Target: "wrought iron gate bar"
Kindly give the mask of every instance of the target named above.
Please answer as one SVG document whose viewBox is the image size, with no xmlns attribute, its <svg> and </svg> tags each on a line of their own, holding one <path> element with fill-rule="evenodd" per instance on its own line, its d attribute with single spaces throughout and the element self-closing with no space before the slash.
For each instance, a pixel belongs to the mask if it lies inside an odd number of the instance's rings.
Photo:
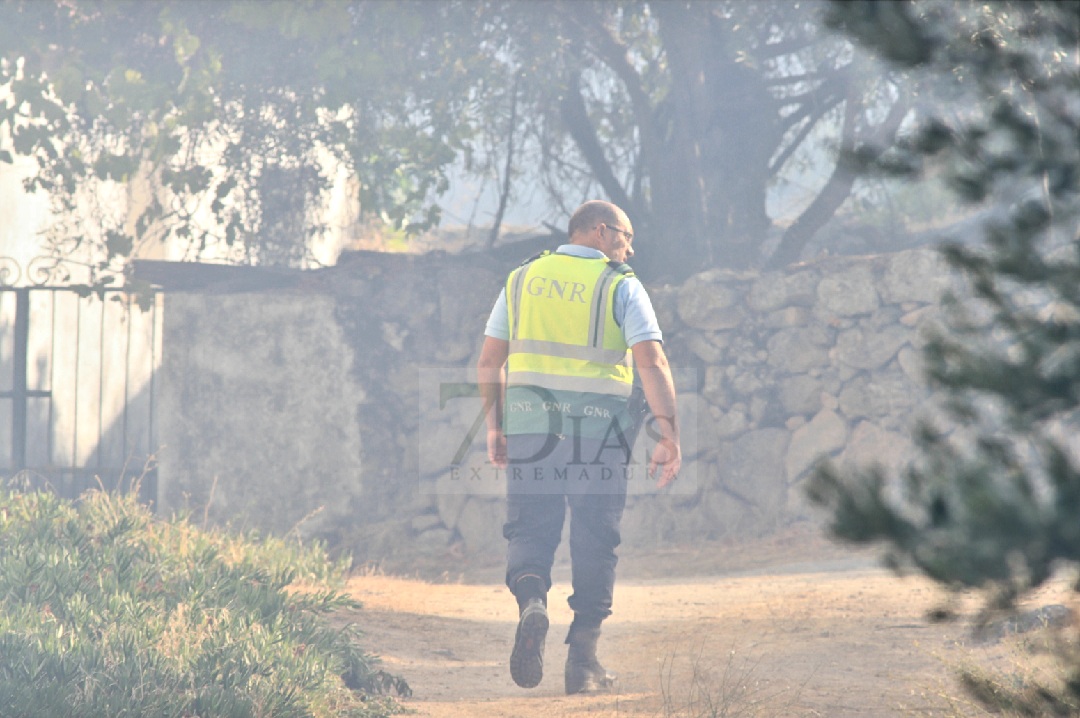
<svg viewBox="0 0 1080 718">
<path fill-rule="evenodd" d="M 27 398 L 27 363 L 29 334 L 30 290 L 26 288 L 16 289 L 16 306 L 13 353 L 12 460 L 14 465 L 21 467 L 26 465 Z"/>
<path fill-rule="evenodd" d="M 122 423 L 122 445 L 127 446 L 128 428 L 128 407 L 130 399 L 130 372 L 133 322 L 129 321 L 126 323 L 127 328 L 124 376 L 124 389 Z M 131 308 L 131 296 L 127 295 L 126 299 L 127 303 L 126 308 L 130 314 Z"/>
<path fill-rule="evenodd" d="M 52 258 L 32 261 L 25 273 L 16 261 L 0 256 L 0 296 L 9 295 L 14 299 L 14 313 L 10 303 L 0 305 L 0 339 L 6 335 L 13 344 L 9 359 L 5 345 L 0 367 L 11 361 L 11 384 L 0 390 L 0 422 L 11 420 L 10 431 L 0 435 L 0 479 L 23 471 L 32 480 L 73 496 L 103 480 L 118 483 L 140 477 L 156 446 L 157 377 L 160 307 L 157 298 L 147 307 L 122 287 L 96 289 L 88 295 L 87 288 L 52 283 L 62 263 Z M 156 472 L 151 466 L 141 485 L 142 497 L 154 500 L 156 492 Z M 94 301 L 100 302 L 100 311 L 92 311 Z M 118 297 L 120 309 L 109 309 Z M 15 286 L 21 279 L 30 280 L 30 284 Z M 10 440 L 10 450 L 5 453 L 2 445 Z M 97 352 L 98 366 L 93 365 L 93 353 Z M 96 419 L 96 431 L 88 424 Z"/>
<path fill-rule="evenodd" d="M 50 304 L 50 343 L 56 336 L 57 314 L 55 296 Z M 46 456 L 50 458 L 54 456 L 54 450 L 53 431 L 46 431 Z M 56 385 L 56 361 L 51 361 L 49 369 L 49 385 L 50 389 Z M 51 399 L 48 403 L 48 414 L 47 425 L 50 427 L 54 426 L 54 403 Z"/>
<path fill-rule="evenodd" d="M 103 466 L 102 445 L 104 434 L 104 406 L 105 362 L 104 358 L 105 338 L 106 306 L 106 301 L 101 301 L 101 311 L 99 333 L 100 358 L 98 365 L 98 417 L 97 466 L 100 470 Z M 127 399 L 125 395 L 125 410 Z"/>
<path fill-rule="evenodd" d="M 76 320 L 75 324 L 76 330 L 75 334 L 74 365 L 74 380 L 73 395 L 75 399 L 73 406 L 74 417 L 73 424 L 76 429 L 73 433 L 72 462 L 77 464 L 79 455 L 79 434 L 78 429 L 79 425 L 79 373 L 82 339 L 82 301 L 75 303 Z"/>
</svg>

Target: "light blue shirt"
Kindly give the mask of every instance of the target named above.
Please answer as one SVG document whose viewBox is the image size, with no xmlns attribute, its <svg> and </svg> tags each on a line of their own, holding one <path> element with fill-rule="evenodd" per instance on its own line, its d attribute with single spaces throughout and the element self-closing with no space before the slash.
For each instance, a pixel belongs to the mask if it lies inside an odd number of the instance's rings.
<svg viewBox="0 0 1080 718">
<path fill-rule="evenodd" d="M 640 281 L 634 276 L 627 276 L 616 287 L 613 310 L 614 320 L 622 330 L 627 346 L 631 347 L 637 343 L 648 340 L 663 341 L 662 334 L 650 298 Z M 496 339 L 509 340 L 508 310 L 504 286 L 493 308 L 486 325 L 485 334 Z M 570 244 L 558 246 L 557 253 L 587 258 L 607 258 L 602 252 L 593 248 Z"/>
</svg>

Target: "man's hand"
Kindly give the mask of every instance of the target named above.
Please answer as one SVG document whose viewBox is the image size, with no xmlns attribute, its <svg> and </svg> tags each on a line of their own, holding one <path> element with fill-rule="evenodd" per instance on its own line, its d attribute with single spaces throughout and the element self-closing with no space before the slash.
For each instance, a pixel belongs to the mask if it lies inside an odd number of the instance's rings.
<svg viewBox="0 0 1080 718">
<path fill-rule="evenodd" d="M 498 468 L 504 469 L 508 466 L 507 451 L 507 443 L 505 434 L 500 430 L 488 430 L 487 435 L 488 460 Z"/>
<path fill-rule="evenodd" d="M 649 475 L 656 478 L 658 488 L 663 489 L 674 481 L 681 467 L 681 448 L 678 442 L 665 438 L 661 438 L 653 450 L 649 468 Z"/>
</svg>

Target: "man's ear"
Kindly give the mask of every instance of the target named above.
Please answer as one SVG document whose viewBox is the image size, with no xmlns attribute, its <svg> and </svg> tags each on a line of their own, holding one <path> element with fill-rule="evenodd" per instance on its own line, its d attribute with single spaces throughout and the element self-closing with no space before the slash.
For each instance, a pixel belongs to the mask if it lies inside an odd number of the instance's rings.
<svg viewBox="0 0 1080 718">
<path fill-rule="evenodd" d="M 598 233 L 598 244 L 603 252 L 606 254 L 612 249 L 612 244 L 613 240 L 609 237 L 611 233 L 605 231 L 607 225 L 602 223 L 597 225 L 596 230 Z"/>
</svg>

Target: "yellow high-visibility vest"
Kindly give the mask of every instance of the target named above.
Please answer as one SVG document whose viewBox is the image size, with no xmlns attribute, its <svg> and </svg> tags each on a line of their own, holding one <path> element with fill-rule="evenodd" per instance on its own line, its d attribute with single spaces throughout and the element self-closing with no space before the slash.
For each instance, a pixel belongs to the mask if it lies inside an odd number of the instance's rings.
<svg viewBox="0 0 1080 718">
<path fill-rule="evenodd" d="M 512 271 L 507 281 L 506 290 L 510 334 L 507 370 L 508 416 L 525 405 L 515 387 L 528 388 L 537 400 L 528 402 L 530 413 L 534 402 L 541 411 L 585 415 L 590 420 L 611 420 L 611 412 L 620 409 L 631 392 L 633 379 L 631 354 L 613 314 L 614 298 L 618 284 L 633 273 L 628 266 L 602 258 L 590 258 L 561 254 L 546 254 Z"/>
</svg>

